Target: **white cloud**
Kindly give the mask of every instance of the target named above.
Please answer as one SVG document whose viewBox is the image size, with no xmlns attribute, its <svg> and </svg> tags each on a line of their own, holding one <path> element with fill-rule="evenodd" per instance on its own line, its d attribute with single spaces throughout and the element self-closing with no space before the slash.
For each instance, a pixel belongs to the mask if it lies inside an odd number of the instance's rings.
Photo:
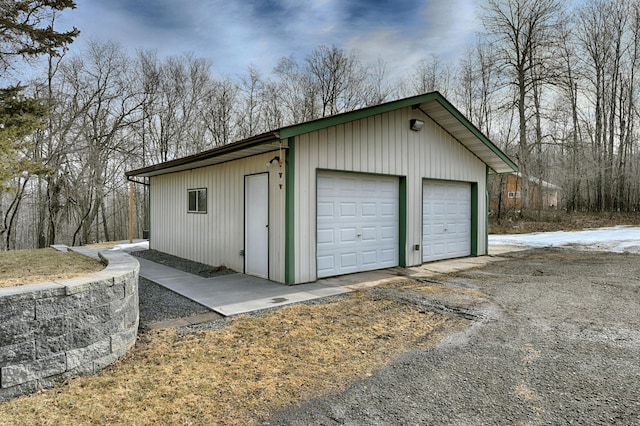
<svg viewBox="0 0 640 426">
<path fill-rule="evenodd" d="M 458 58 L 466 45 L 481 28 L 481 24 L 476 17 L 476 8 L 477 2 L 472 0 L 430 0 L 425 11 L 425 19 L 426 23 L 424 35 L 424 42 L 430 54 L 434 54 L 446 61 Z"/>
<path fill-rule="evenodd" d="M 214 0 L 186 0 L 182 2 L 163 0 L 159 3 L 148 0 L 133 4 L 120 0 L 106 0 L 99 2 L 79 2 L 76 10 L 64 13 L 62 26 L 76 25 L 82 32 L 79 43 L 72 45 L 72 50 L 78 50 L 83 39 L 116 41 L 133 52 L 138 48 L 157 49 L 161 56 L 176 55 L 190 51 L 198 56 L 212 59 L 214 73 L 234 76 L 243 72 L 250 63 L 256 64 L 263 73 L 269 73 L 281 57 L 292 55 L 301 60 L 320 44 L 331 44 L 358 51 L 365 62 L 374 63 L 380 58 L 384 59 L 393 75 L 401 75 L 421 58 L 436 54 L 446 60 L 457 58 L 479 27 L 476 21 L 473 0 L 425 0 L 421 2 L 377 3 L 369 8 L 360 0 L 314 0 L 304 3 L 294 0 L 273 0 L 266 2 L 259 0 L 232 1 Z"/>
</svg>

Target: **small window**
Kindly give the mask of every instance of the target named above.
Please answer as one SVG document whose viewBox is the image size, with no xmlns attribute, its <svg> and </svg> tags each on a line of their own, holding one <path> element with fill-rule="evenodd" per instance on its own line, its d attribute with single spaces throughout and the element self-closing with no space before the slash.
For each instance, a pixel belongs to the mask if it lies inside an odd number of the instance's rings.
<svg viewBox="0 0 640 426">
<path fill-rule="evenodd" d="M 207 213 L 207 188 L 201 188 L 199 189 L 188 189 L 188 213 Z"/>
<path fill-rule="evenodd" d="M 521 195 L 520 191 L 511 191 L 509 192 L 508 193 L 508 198 L 520 198 L 521 196 Z"/>
</svg>

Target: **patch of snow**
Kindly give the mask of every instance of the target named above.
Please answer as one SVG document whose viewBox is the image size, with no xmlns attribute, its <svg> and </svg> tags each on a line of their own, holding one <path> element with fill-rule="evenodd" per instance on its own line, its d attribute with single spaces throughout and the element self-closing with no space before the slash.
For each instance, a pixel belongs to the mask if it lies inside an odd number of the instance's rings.
<svg viewBox="0 0 640 426">
<path fill-rule="evenodd" d="M 143 241 L 139 242 L 118 244 L 109 250 L 115 251 L 120 250 L 142 250 L 149 249 L 149 242 L 147 241 Z"/>
<path fill-rule="evenodd" d="M 489 244 L 496 245 L 510 245 L 536 247 L 553 247 L 570 246 L 577 249 L 586 250 L 609 251 L 623 253 L 633 253 L 640 254 L 640 227 L 624 226 L 611 227 L 578 231 L 567 231 L 521 234 L 497 235 L 489 235 Z"/>
</svg>

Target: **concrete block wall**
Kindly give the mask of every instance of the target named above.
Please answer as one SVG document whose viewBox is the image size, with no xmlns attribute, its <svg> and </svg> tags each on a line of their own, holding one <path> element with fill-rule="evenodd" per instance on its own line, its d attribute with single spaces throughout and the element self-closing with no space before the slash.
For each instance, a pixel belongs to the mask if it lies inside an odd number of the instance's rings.
<svg viewBox="0 0 640 426">
<path fill-rule="evenodd" d="M 0 289 L 0 402 L 50 386 L 71 376 L 96 373 L 122 356 L 135 344 L 139 322 L 138 283 L 139 263 L 125 252 L 105 251 L 99 255 L 108 264 L 105 269 L 93 275 L 55 282 L 27 285 Z"/>
</svg>

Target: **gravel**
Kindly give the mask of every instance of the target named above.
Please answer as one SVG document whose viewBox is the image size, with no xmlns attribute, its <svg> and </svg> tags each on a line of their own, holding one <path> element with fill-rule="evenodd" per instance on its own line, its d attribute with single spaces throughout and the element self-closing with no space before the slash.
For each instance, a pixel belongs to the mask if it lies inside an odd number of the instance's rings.
<svg viewBox="0 0 640 426">
<path fill-rule="evenodd" d="M 144 331 L 152 323 L 187 317 L 206 312 L 211 312 L 208 308 L 178 294 L 140 276 L 139 281 L 139 301 L 140 329 Z"/>
<path fill-rule="evenodd" d="M 467 330 L 450 336 L 438 347 L 411 351 L 375 374 L 350 385 L 342 392 L 311 400 L 262 420 L 263 425 L 377 425 L 400 424 L 462 425 L 525 424 L 640 424 L 640 280 L 640 256 L 626 254 L 583 252 L 565 249 L 540 249 L 510 254 L 510 260 L 493 263 L 485 267 L 426 280 L 454 288 L 481 291 L 485 297 L 472 297 L 464 292 L 425 293 L 384 288 L 373 288 L 380 296 L 422 306 L 426 309 L 468 319 L 471 325 Z M 149 323 L 209 312 L 207 308 L 140 277 L 140 316 L 142 330 Z M 198 274 L 226 273 L 204 265 L 156 252 L 132 253 Z M 185 327 L 189 331 L 224 327 L 226 319 Z M 308 303 L 327 303 L 326 298 Z"/>
<path fill-rule="evenodd" d="M 212 311 L 210 309 L 142 277 L 139 277 L 139 286 L 140 331 L 146 331 L 152 323 L 161 322 L 173 319 L 183 318 Z M 234 272 L 223 267 L 214 267 L 174 256 L 154 250 L 139 250 L 130 252 L 131 255 L 159 263 L 193 274 L 209 278 Z"/>
<path fill-rule="evenodd" d="M 138 250 L 129 252 L 131 255 L 168 266 L 179 270 L 206 278 L 210 278 L 222 275 L 233 273 L 235 272 L 222 266 L 212 266 L 178 257 L 154 250 Z"/>
<path fill-rule="evenodd" d="M 640 256 L 626 254 L 583 252 L 563 249 L 541 249 L 511 254 L 509 260 L 438 278 L 445 285 L 482 291 L 487 296 L 474 299 L 457 295 L 396 294 L 406 301 L 471 319 L 472 326 L 465 331 L 452 335 L 437 347 L 411 351 L 370 377 L 358 381 L 339 393 L 325 396 L 277 413 L 262 423 L 272 425 L 379 425 L 398 424 L 461 425 L 544 424 L 619 425 L 640 424 L 640 280 Z M 377 289 L 390 295 L 394 290 Z"/>
</svg>

